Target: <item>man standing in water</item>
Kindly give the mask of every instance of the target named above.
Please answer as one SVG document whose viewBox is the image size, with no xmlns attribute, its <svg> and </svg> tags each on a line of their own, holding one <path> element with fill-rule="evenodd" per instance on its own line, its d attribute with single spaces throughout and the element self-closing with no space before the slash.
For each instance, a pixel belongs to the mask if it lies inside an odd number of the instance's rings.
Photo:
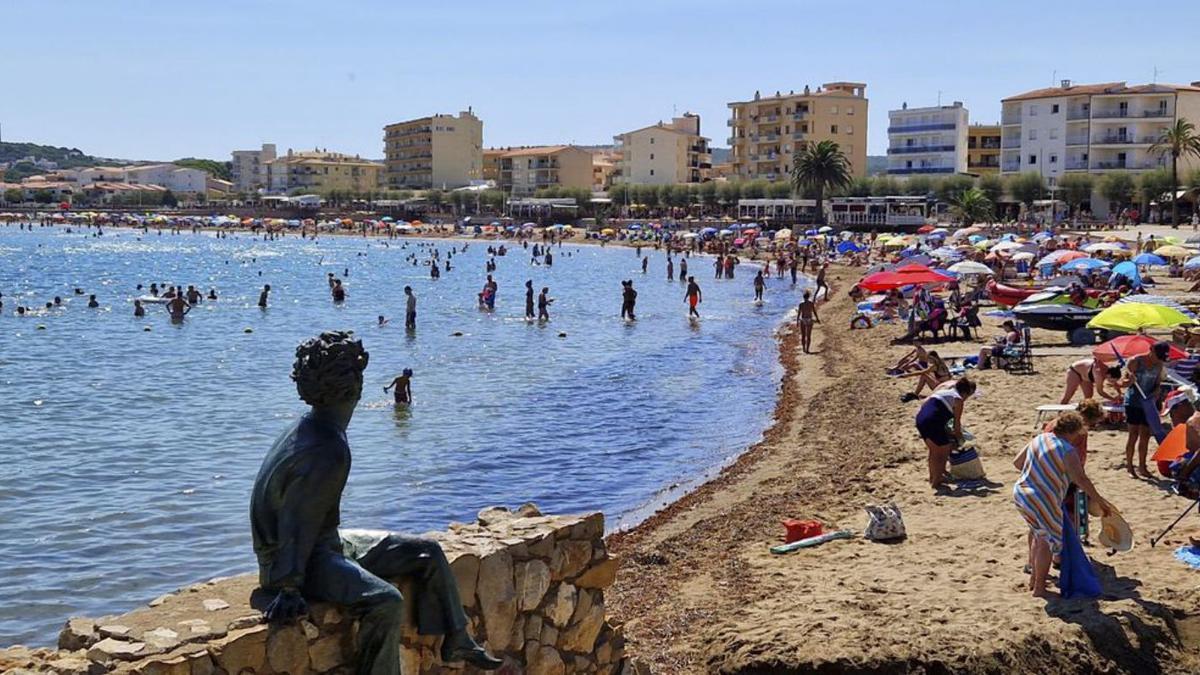
<svg viewBox="0 0 1200 675">
<path fill-rule="evenodd" d="M 331 292 L 332 298 L 334 303 L 341 303 L 345 301 L 346 295 L 346 291 L 341 279 L 335 279 Z"/>
<path fill-rule="evenodd" d="M 648 270 L 648 256 L 642 258 L 642 274 L 646 274 Z"/>
<path fill-rule="evenodd" d="M 622 301 L 621 318 L 630 321 L 637 320 L 634 312 L 635 308 L 637 293 L 632 284 L 632 280 L 622 281 Z"/>
<path fill-rule="evenodd" d="M 538 311 L 538 321 L 549 321 L 548 306 L 554 301 L 548 297 L 548 287 L 543 287 L 537 299 Z"/>
<path fill-rule="evenodd" d="M 393 388 L 395 388 L 394 399 L 397 406 L 407 405 L 412 403 L 411 385 L 411 379 L 413 371 L 407 368 L 403 370 L 401 375 L 395 378 L 390 385 L 384 387 L 384 392 L 387 393 Z"/>
<path fill-rule="evenodd" d="M 680 262 L 680 266 L 679 277 L 680 281 L 684 281 L 687 279 L 688 269 L 687 257 L 682 257 Z"/>
<path fill-rule="evenodd" d="M 269 284 L 263 286 L 263 288 L 258 301 L 258 308 L 266 309 L 268 305 L 268 298 L 271 288 Z"/>
<path fill-rule="evenodd" d="M 346 432 L 361 394 L 368 354 L 349 332 L 327 332 L 298 346 L 292 373 L 299 396 L 312 408 L 280 436 L 264 459 L 254 483 L 250 506 L 250 519 L 261 590 L 274 597 L 263 613 L 269 623 L 293 622 L 307 613 L 307 600 L 336 603 L 355 615 L 359 623 L 353 661 L 358 672 L 376 675 L 400 675 L 400 637 L 405 600 L 390 581 L 403 578 L 414 579 L 414 605 L 418 634 L 429 636 L 444 635 L 439 654 L 443 662 L 465 661 L 467 665 L 493 671 L 504 663 L 492 657 L 470 637 L 454 575 L 440 546 L 434 541 L 378 530 L 338 530 L 341 498 L 352 463 Z"/>
<path fill-rule="evenodd" d="M 674 281 L 674 264 L 672 258 L 668 257 L 667 264 L 667 277 L 668 281 Z"/>
<path fill-rule="evenodd" d="M 532 280 L 527 280 L 525 284 L 525 318 L 532 321 L 535 317 L 534 310 L 534 292 L 532 282 Z"/>
<path fill-rule="evenodd" d="M 406 314 L 405 325 L 407 330 L 414 330 L 416 327 L 416 309 L 417 303 L 416 298 L 410 286 L 405 285 L 404 291 L 406 298 Z"/>
<path fill-rule="evenodd" d="M 755 294 L 755 302 L 760 304 L 763 300 L 763 296 L 765 281 L 761 270 L 757 273 L 753 282 Z"/>
<path fill-rule="evenodd" d="M 811 344 L 813 324 L 820 322 L 815 303 L 812 301 L 810 291 L 805 290 L 803 294 L 803 299 L 799 305 L 797 311 L 797 324 L 799 325 L 801 333 L 801 340 L 803 352 L 807 354 L 811 353 Z"/>
<path fill-rule="evenodd" d="M 699 314 L 697 310 L 697 306 L 702 300 L 702 293 L 700 288 L 696 282 L 693 275 L 688 278 L 688 284 L 686 292 L 685 299 L 689 306 L 689 318 L 699 318 Z"/>
<path fill-rule="evenodd" d="M 169 312 L 171 321 L 177 323 L 182 322 L 185 316 L 193 308 L 186 301 L 182 295 L 177 295 L 167 303 L 167 308 Z"/>
</svg>

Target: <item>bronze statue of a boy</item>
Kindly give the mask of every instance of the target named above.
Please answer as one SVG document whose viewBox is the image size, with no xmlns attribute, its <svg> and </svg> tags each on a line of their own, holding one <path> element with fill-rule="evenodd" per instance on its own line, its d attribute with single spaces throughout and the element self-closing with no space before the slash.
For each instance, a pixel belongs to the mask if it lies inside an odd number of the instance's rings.
<svg viewBox="0 0 1200 675">
<path fill-rule="evenodd" d="M 260 587 L 277 595 L 264 612 L 271 623 L 294 620 L 308 611 L 305 599 L 330 602 L 345 606 L 360 617 L 356 662 L 357 673 L 379 675 L 400 673 L 399 649 L 403 597 L 387 579 L 413 578 L 418 633 L 425 635 L 445 635 L 440 652 L 443 661 L 464 661 L 477 668 L 492 669 L 502 666 L 471 638 L 453 574 L 441 548 L 436 542 L 388 532 L 338 529 L 340 501 L 352 461 L 345 432 L 361 395 L 368 354 L 350 332 L 327 332 L 298 346 L 292 374 L 300 397 L 312 408 L 278 438 L 261 465 L 252 493 L 250 511 L 254 548 L 259 563 Z"/>
</svg>

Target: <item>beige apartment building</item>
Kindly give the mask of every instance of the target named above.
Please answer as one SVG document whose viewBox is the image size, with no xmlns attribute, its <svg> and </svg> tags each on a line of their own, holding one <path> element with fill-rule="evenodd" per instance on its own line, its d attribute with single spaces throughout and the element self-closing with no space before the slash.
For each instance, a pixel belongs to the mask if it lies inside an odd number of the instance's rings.
<svg viewBox="0 0 1200 675">
<path fill-rule="evenodd" d="M 464 186 L 483 179 L 482 121 L 469 109 L 456 115 L 438 114 L 384 126 L 384 143 L 386 171 L 386 185 L 392 189 L 421 189 L 434 188 L 451 189 Z"/>
<path fill-rule="evenodd" d="M 232 151 L 231 172 L 235 189 L 241 192 L 252 193 L 261 188 L 266 188 L 269 184 L 266 174 L 266 162 L 276 159 L 276 145 L 263 143 L 260 150 L 238 150 Z"/>
<path fill-rule="evenodd" d="M 997 124 L 971 124 L 967 130 L 967 172 L 975 175 L 998 174 L 1000 170 L 1001 138 L 1001 126 Z"/>
<path fill-rule="evenodd" d="M 354 156 L 322 150 L 295 152 L 289 149 L 287 155 L 265 162 L 268 191 L 275 194 L 287 194 L 297 191 L 325 194 L 335 190 L 363 194 L 378 190 L 382 185 L 383 165 Z"/>
<path fill-rule="evenodd" d="M 729 141 L 734 174 L 731 178 L 741 180 L 764 179 L 773 181 L 788 180 L 793 166 L 792 157 L 809 143 L 831 140 L 837 143 L 849 161 L 852 175 L 865 176 L 867 168 L 868 101 L 865 95 L 866 84 L 854 82 L 829 82 L 812 91 L 807 85 L 802 92 L 777 93 L 773 96 L 763 97 L 757 92 L 752 100 L 728 103 L 732 115 L 727 123 L 731 130 Z"/>
<path fill-rule="evenodd" d="M 709 180 L 712 166 L 709 139 L 700 135 L 700 117 L 692 113 L 686 113 L 681 117 L 674 118 L 669 124 L 661 121 L 653 125 L 614 136 L 621 154 L 616 181 L 622 183 L 660 185 L 699 183 Z"/>
<path fill-rule="evenodd" d="M 508 151 L 500 155 L 499 179 L 498 186 L 512 196 L 531 196 L 539 189 L 555 186 L 591 189 L 593 180 L 592 153 L 579 147 L 568 145 L 524 147 Z"/>
<path fill-rule="evenodd" d="M 620 151 L 613 149 L 592 149 L 593 176 L 592 189 L 598 192 L 606 191 L 618 177 L 618 167 L 621 161 L 622 155 Z"/>
</svg>

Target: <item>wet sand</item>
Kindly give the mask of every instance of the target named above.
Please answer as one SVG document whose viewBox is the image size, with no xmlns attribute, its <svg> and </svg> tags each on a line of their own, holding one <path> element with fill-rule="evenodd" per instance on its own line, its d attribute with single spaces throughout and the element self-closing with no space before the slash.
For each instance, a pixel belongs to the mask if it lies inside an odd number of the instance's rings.
<svg viewBox="0 0 1200 675">
<path fill-rule="evenodd" d="M 1088 549 L 1106 592 L 1099 601 L 1034 599 L 1025 589 L 1026 526 L 1012 504 L 1013 458 L 1035 432 L 1036 405 L 1060 402 L 1067 366 L 1087 348 L 1069 348 L 1060 334 L 1034 330 L 1036 374 L 1018 375 L 999 370 L 971 371 L 983 394 L 967 404 L 963 425 L 975 434 L 992 489 L 937 495 L 927 486 L 926 451 L 912 424 L 919 402 L 899 403 L 899 397 L 915 383 L 883 374 L 909 348 L 888 343 L 901 332 L 898 325 L 848 331 L 852 306 L 844 291 L 861 275 L 857 268 L 830 268 L 835 299 L 820 306 L 823 323 L 816 328 L 813 356 L 799 354 L 798 333 L 787 331 L 780 340 L 786 373 L 774 425 L 760 442 L 718 476 L 630 531 L 611 535 L 608 546 L 624 560 L 608 601 L 611 616 L 624 622 L 632 656 L 656 673 L 744 672 L 907 673 L 1086 673 L 1099 672 L 1194 673 L 1200 670 L 1200 573 L 1174 560 L 1174 551 L 1200 528 L 1200 517 L 1192 515 L 1153 549 L 1148 542 L 1189 504 L 1165 491 L 1166 482 L 1131 479 L 1122 468 L 1125 431 L 1092 431 L 1087 469 L 1100 492 L 1120 508 L 1133 528 L 1137 544 L 1132 552 L 1110 555 L 1095 545 Z M 784 517 L 824 520 L 827 530 L 866 527 L 865 505 L 893 501 L 902 508 L 909 537 L 900 544 L 879 544 L 856 538 L 776 557 L 767 548 L 782 541 Z M 979 340 L 936 345 L 943 354 L 972 354 L 998 331 L 998 320 L 985 317 Z"/>
</svg>

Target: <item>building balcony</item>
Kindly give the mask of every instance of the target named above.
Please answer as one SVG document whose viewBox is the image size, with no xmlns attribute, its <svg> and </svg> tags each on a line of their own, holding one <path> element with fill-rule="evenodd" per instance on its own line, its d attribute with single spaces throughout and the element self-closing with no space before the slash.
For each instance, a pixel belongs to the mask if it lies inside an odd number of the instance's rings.
<svg viewBox="0 0 1200 675">
<path fill-rule="evenodd" d="M 1139 162 L 1127 159 L 1126 161 L 1115 160 L 1115 161 L 1092 161 L 1088 169 L 1095 171 L 1130 170 L 1134 171 L 1151 170 L 1162 168 L 1164 166 L 1153 162 L 1149 162 L 1145 161 Z"/>
<path fill-rule="evenodd" d="M 1090 110 L 1086 109 L 1069 109 L 1066 114 L 1066 119 L 1069 121 L 1083 121 L 1090 118 Z"/>
<path fill-rule="evenodd" d="M 1070 160 L 1065 163 L 1065 169 L 1068 171 L 1084 171 L 1088 170 L 1088 162 L 1081 160 L 1070 161 Z"/>
<path fill-rule="evenodd" d="M 756 142 L 761 143 L 776 142 L 780 139 L 780 135 L 776 133 L 764 133 L 766 134 L 761 134 L 756 137 Z"/>
<path fill-rule="evenodd" d="M 911 133 L 931 131 L 941 131 L 954 130 L 957 126 L 952 123 L 939 123 L 937 124 L 926 124 L 904 125 L 889 126 L 887 130 L 888 134 L 896 134 Z"/>
<path fill-rule="evenodd" d="M 1122 146 L 1133 145 L 1143 145 L 1147 146 L 1152 145 L 1156 142 L 1157 138 L 1150 136 L 1144 136 L 1139 138 L 1129 135 L 1114 135 L 1094 138 L 1090 141 L 1093 146 L 1120 145 Z"/>
<path fill-rule="evenodd" d="M 1093 109 L 1091 119 L 1161 119 L 1174 117 L 1174 111 L 1170 109 L 1151 109 L 1139 111 L 1117 108 L 1110 109 Z"/>
<path fill-rule="evenodd" d="M 731 146 L 735 145 L 735 144 L 738 139 L 732 136 L 727 138 L 727 144 Z"/>
<path fill-rule="evenodd" d="M 1078 135 L 1068 135 L 1065 140 L 1065 145 L 1069 147 L 1074 146 L 1085 146 L 1089 144 L 1089 136 L 1086 134 L 1082 134 Z"/>
<path fill-rule="evenodd" d="M 946 152 L 952 152 L 956 149 L 954 145 L 930 145 L 926 146 L 905 146 L 894 148 L 888 148 L 887 154 L 922 154 Z"/>
<path fill-rule="evenodd" d="M 797 111 L 792 114 L 792 120 L 806 120 L 809 116 L 809 111 Z"/>
<path fill-rule="evenodd" d="M 974 138 L 968 138 L 968 150 L 997 150 L 1001 149 L 1001 142 L 998 137 L 994 140 L 986 140 L 980 143 L 976 143 Z"/>
<path fill-rule="evenodd" d="M 976 162 L 968 162 L 968 169 L 999 169 L 1001 164 L 997 161 L 980 161 Z"/>
<path fill-rule="evenodd" d="M 895 168 L 889 167 L 887 173 L 891 175 L 902 175 L 951 174 L 955 172 L 954 167 L 897 167 Z"/>
<path fill-rule="evenodd" d="M 761 118 L 761 121 L 769 123 L 778 121 L 781 116 L 774 114 L 769 114 L 771 115 L 766 115 Z"/>
<path fill-rule="evenodd" d="M 1007 112 L 1002 114 L 1001 125 L 1021 125 L 1021 120 L 1019 111 L 1015 112 Z"/>
<path fill-rule="evenodd" d="M 1017 162 L 1005 162 L 1001 164 L 1001 168 L 1002 172 L 1020 172 L 1020 165 L 1019 161 Z"/>
<path fill-rule="evenodd" d="M 702 154 L 708 154 L 709 150 L 706 145 L 693 145 L 688 147 L 688 151 L 690 152 Z"/>
<path fill-rule="evenodd" d="M 732 118 L 728 119 L 727 120 L 727 126 L 731 127 L 735 126 L 736 122 L 736 120 Z"/>
<path fill-rule="evenodd" d="M 1001 149 L 1018 149 L 1021 147 L 1021 143 L 1020 138 L 1007 138 L 1002 141 Z"/>
</svg>

